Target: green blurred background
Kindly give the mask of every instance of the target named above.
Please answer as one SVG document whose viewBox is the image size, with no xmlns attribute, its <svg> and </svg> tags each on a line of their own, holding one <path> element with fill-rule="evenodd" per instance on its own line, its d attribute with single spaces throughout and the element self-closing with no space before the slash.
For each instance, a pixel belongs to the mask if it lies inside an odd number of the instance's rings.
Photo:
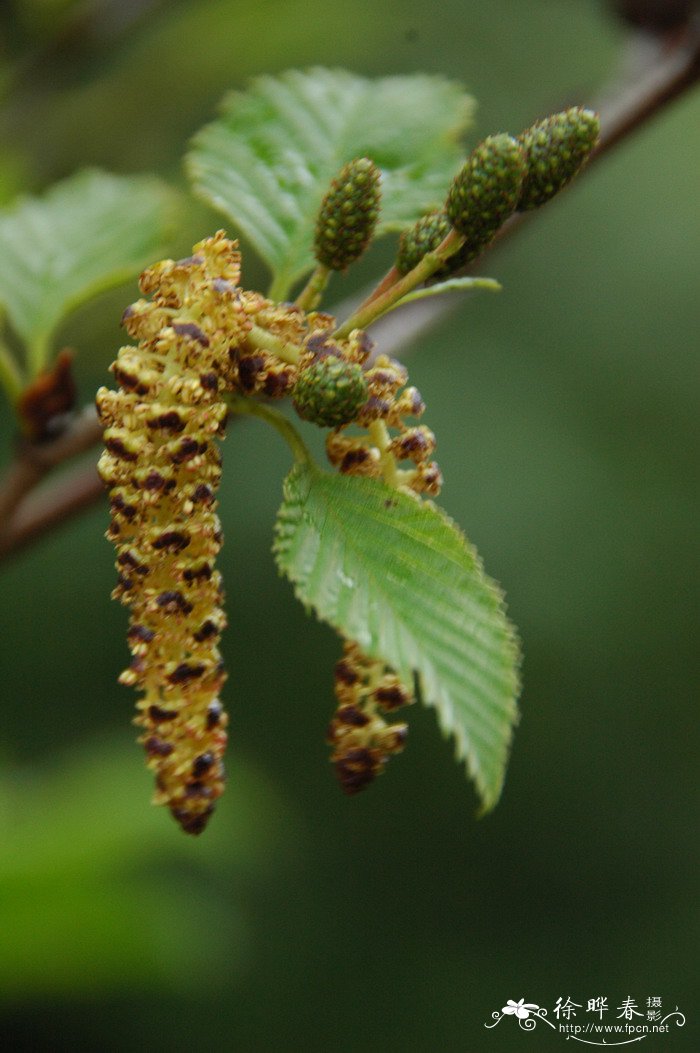
<svg viewBox="0 0 700 1053">
<path fill-rule="evenodd" d="M 556 999 L 608 997 L 610 1023 L 623 999 L 657 996 L 689 1017 L 684 1031 L 644 1042 L 644 1050 L 698 1049 L 698 882 L 694 600 L 696 403 L 699 97 L 686 98 L 610 157 L 487 261 L 482 270 L 503 282 L 504 293 L 466 301 L 411 352 L 411 374 L 426 400 L 446 481 L 442 504 L 459 520 L 506 591 L 525 649 L 522 713 L 503 799 L 492 816 L 476 821 L 476 801 L 430 711 L 411 710 L 409 746 L 378 784 L 358 799 L 344 799 L 334 783 L 324 742 L 338 644 L 331 631 L 307 619 L 274 569 L 268 548 L 288 455 L 277 438 L 255 422 L 231 430 L 221 508 L 228 540 L 222 556 L 231 626 L 224 641 L 231 722 L 230 786 L 205 837 L 187 841 L 164 811 L 149 807 L 150 783 L 130 722 L 134 698 L 114 682 L 127 657 L 124 611 L 108 599 L 114 575 L 103 504 L 1 567 L 0 1041 L 5 1049 L 149 1050 L 510 1051 L 560 1048 L 565 1039 L 544 1028 L 525 1036 L 511 1017 L 489 1032 L 482 1026 L 510 997 L 553 1008 Z M 258 73 L 323 63 L 373 75 L 428 70 L 460 79 L 479 101 L 476 135 L 520 127 L 564 104 L 590 101 L 618 69 L 624 31 L 598 0 L 447 0 L 443 3 L 189 0 L 79 4 L 66 0 L 17 0 L 2 7 L 0 195 L 37 190 L 89 163 L 123 173 L 152 169 L 184 189 L 179 160 L 188 137 L 213 114 L 221 94 Z M 135 282 L 76 314 L 60 337 L 78 348 L 81 396 L 89 401 L 122 339 L 118 315 L 135 294 Z M 169 250 L 180 255 L 221 220 L 185 196 L 181 224 Z M 339 298 L 370 273 L 371 262 L 332 287 Z M 0 438 L 6 459 L 12 430 L 4 405 Z M 245 284 L 263 282 L 263 270 L 250 258 Z"/>
</svg>

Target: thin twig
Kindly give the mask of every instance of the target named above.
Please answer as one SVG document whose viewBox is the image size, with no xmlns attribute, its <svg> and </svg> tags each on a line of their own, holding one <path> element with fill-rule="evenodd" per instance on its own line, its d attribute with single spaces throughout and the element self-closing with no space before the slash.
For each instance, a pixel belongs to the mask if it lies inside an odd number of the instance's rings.
<svg viewBox="0 0 700 1053">
<path fill-rule="evenodd" d="M 600 157 L 628 137 L 700 81 L 700 14 L 692 19 L 681 35 L 674 36 L 673 46 L 669 46 L 666 37 L 653 38 L 641 33 L 647 45 L 647 58 L 645 67 L 639 71 L 633 82 L 618 89 L 613 96 L 601 98 L 600 109 L 603 121 L 603 132 L 595 156 Z M 630 34 L 630 43 L 633 47 L 641 34 Z"/>
<path fill-rule="evenodd" d="M 73 470 L 67 475 L 62 476 L 50 484 L 32 493 L 25 499 L 0 537 L 0 559 L 13 555 L 55 527 L 72 518 L 82 510 L 91 506 L 104 494 L 104 485 L 97 473 L 95 463 L 89 463 Z"/>
<path fill-rule="evenodd" d="M 401 275 L 379 295 L 368 297 L 342 324 L 334 333 L 335 338 L 341 339 L 349 336 L 353 329 L 365 329 L 377 319 L 388 312 L 406 295 L 432 277 L 439 268 L 464 245 L 465 238 L 456 229 L 450 229 L 449 233 L 433 251 L 426 252 L 415 267 L 405 275 Z"/>
<path fill-rule="evenodd" d="M 94 407 L 86 407 L 71 423 L 69 427 L 50 442 L 32 442 L 19 439 L 17 454 L 0 485 L 0 539 L 4 537 L 10 525 L 14 514 L 25 497 L 52 469 L 67 460 L 93 447 L 101 436 L 101 430 Z"/>
<path fill-rule="evenodd" d="M 51 443 L 21 449 L 17 459 L 0 485 L 0 525 L 4 514 L 7 522 L 0 535 L 0 558 L 6 557 L 91 504 L 100 497 L 103 488 L 93 465 L 81 466 L 36 493 L 28 493 L 50 469 L 100 440 L 100 429 L 94 411 L 86 412 L 69 431 Z M 610 101 L 601 101 L 601 141 L 587 167 L 606 154 L 700 81 L 700 24 L 695 19 L 671 48 L 660 42 L 648 67 Z M 454 301 L 437 297 L 415 303 L 378 321 L 372 333 L 384 353 L 391 354 L 415 340 L 452 310 Z M 506 223 L 489 249 L 500 244 L 534 214 L 518 215 Z M 357 307 L 355 302 L 350 309 L 342 304 L 338 313 L 342 315 Z"/>
<path fill-rule="evenodd" d="M 604 94 L 598 103 L 592 104 L 601 116 L 601 132 L 599 142 L 579 177 L 583 176 L 599 160 L 656 116 L 700 81 L 700 18 L 695 18 L 670 47 L 667 38 L 650 38 L 648 34 L 641 34 L 645 42 L 645 65 L 636 67 L 633 77 L 615 86 L 615 94 Z M 403 348 L 414 343 L 437 323 L 447 318 L 459 305 L 453 297 L 437 297 L 409 305 L 398 312 L 380 319 L 372 328 L 372 338 L 383 353 L 392 354 L 392 346 Z M 481 265 L 483 258 L 498 247 L 537 215 L 536 211 L 515 214 L 507 221 L 477 260 L 459 273 L 468 273 Z M 640 34 L 631 31 L 627 43 L 636 50 Z"/>
</svg>

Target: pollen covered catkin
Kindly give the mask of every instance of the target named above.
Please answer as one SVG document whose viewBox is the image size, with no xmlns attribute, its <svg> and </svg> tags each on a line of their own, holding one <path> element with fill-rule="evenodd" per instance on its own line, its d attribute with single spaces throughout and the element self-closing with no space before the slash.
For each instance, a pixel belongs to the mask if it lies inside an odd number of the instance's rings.
<svg viewBox="0 0 700 1053">
<path fill-rule="evenodd" d="M 417 388 L 407 386 L 408 376 L 403 364 L 379 354 L 366 368 L 364 374 L 368 397 L 356 413 L 351 426 L 341 424 L 327 435 L 326 448 L 329 461 L 343 474 L 375 478 L 417 500 L 438 495 L 443 478 L 438 465 L 432 458 L 435 447 L 435 436 L 425 425 L 408 425 L 405 418 L 421 418 L 425 407 Z M 345 640 L 343 656 L 336 666 L 334 680 L 336 710 L 327 732 L 333 766 L 342 790 L 351 796 L 366 788 L 384 769 L 389 758 L 404 749 L 408 730 L 406 723 L 392 724 L 384 719 L 387 714 L 413 702 L 413 694 L 385 661 L 367 656 L 355 641 Z M 363 348 L 363 363 L 371 351 L 365 339 L 357 344 Z M 411 467 L 400 467 L 406 461 Z"/>
<path fill-rule="evenodd" d="M 221 233 L 196 245 L 193 256 L 179 261 L 165 260 L 143 273 L 140 289 L 152 299 L 138 301 L 126 310 L 123 323 L 138 346 L 123 346 L 111 368 L 120 390 L 100 389 L 96 398 L 106 446 L 98 470 L 109 489 L 112 518 L 108 534 L 117 547 L 118 584 L 113 595 L 130 607 L 129 645 L 134 659 L 119 679 L 142 690 L 136 721 L 143 729 L 141 740 L 156 779 L 155 803 L 167 805 L 185 833 L 202 832 L 224 787 L 223 757 L 227 722 L 219 696 L 225 677 L 217 644 L 225 624 L 220 575 L 213 565 L 222 541 L 215 497 L 221 473 L 217 440 L 222 439 L 228 409 L 220 396 L 233 360 L 230 351 L 240 345 L 251 326 L 249 312 L 260 304 L 247 301 L 238 288 L 240 260 L 234 244 Z"/>
<path fill-rule="evenodd" d="M 368 658 L 354 642 L 345 641 L 343 657 L 336 663 L 334 677 L 337 708 L 327 732 L 327 741 L 332 747 L 331 761 L 343 792 L 352 796 L 365 788 L 382 772 L 389 757 L 403 750 L 408 730 L 406 723 L 392 724 L 384 721 L 384 715 L 413 702 L 413 698 L 390 668 L 383 661 Z"/>
</svg>

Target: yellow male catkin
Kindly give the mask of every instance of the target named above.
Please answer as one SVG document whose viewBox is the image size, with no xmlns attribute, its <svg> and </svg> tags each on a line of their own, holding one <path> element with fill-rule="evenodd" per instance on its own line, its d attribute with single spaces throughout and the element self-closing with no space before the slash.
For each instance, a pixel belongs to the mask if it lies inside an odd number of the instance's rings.
<svg viewBox="0 0 700 1053">
<path fill-rule="evenodd" d="M 230 351 L 240 345 L 251 326 L 246 299 L 239 291 L 239 255 L 221 232 L 196 246 L 192 257 L 178 261 L 165 260 L 144 273 L 140 289 L 152 299 L 138 301 L 126 310 L 123 323 L 138 346 L 123 346 L 111 368 L 120 390 L 100 389 L 96 398 L 106 446 L 98 468 L 109 489 L 112 517 L 108 535 L 116 544 L 119 579 L 114 595 L 130 607 L 129 644 L 134 658 L 119 680 L 142 690 L 136 721 L 144 730 L 141 739 L 156 780 L 155 803 L 167 804 L 184 831 L 196 835 L 203 830 L 224 787 L 223 757 L 227 719 L 218 696 L 225 678 L 217 643 L 225 623 L 220 576 L 213 565 L 222 541 L 216 510 L 216 493 L 220 478 L 220 456 L 215 442 L 223 436 L 227 410 L 220 393 L 233 360 Z"/>
<path fill-rule="evenodd" d="M 419 500 L 437 495 L 443 482 L 439 467 L 432 457 L 435 447 L 435 436 L 425 425 L 408 425 L 405 418 L 421 418 L 425 407 L 417 388 L 407 386 L 408 376 L 404 366 L 384 355 L 378 356 L 371 365 L 367 362 L 372 346 L 360 331 L 355 331 L 352 351 L 341 342 L 327 350 L 349 361 L 358 361 L 365 365 L 364 377 L 367 399 L 357 410 L 352 420 L 333 429 L 327 436 L 326 448 L 329 461 L 343 474 L 374 478 Z M 384 769 L 389 758 L 403 750 L 408 730 L 406 723 L 388 723 L 384 718 L 414 701 L 413 694 L 384 661 L 368 657 L 354 641 L 344 640 L 343 658 L 335 666 L 334 684 L 337 708 L 328 728 L 327 740 L 332 749 L 331 758 L 339 783 L 346 794 L 354 794 L 366 788 Z"/>
<path fill-rule="evenodd" d="M 390 668 L 382 661 L 368 658 L 354 642 L 345 641 L 343 656 L 335 665 L 334 680 L 337 708 L 327 732 L 327 741 L 332 747 L 331 759 L 342 790 L 350 796 L 360 792 L 382 772 L 389 757 L 403 750 L 408 730 L 406 723 L 392 724 L 384 721 L 384 715 L 413 702 L 413 698 Z"/>
</svg>

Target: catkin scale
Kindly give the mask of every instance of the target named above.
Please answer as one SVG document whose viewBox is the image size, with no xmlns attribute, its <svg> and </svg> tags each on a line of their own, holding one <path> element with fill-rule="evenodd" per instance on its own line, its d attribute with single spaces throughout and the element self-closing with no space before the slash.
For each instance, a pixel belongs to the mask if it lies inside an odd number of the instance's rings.
<svg viewBox="0 0 700 1053">
<path fill-rule="evenodd" d="M 142 690 L 136 722 L 144 731 L 140 738 L 156 781 L 155 803 L 167 804 L 183 830 L 194 835 L 202 832 L 224 787 L 223 758 L 227 719 L 218 696 L 226 678 L 217 644 L 225 623 L 220 576 L 214 565 L 222 541 L 215 496 L 220 477 L 220 457 L 216 442 L 223 437 L 227 410 L 219 392 L 229 382 L 230 348 L 241 343 L 251 324 L 245 300 L 238 294 L 239 258 L 234 245 L 220 233 L 197 246 L 191 258 L 160 263 L 142 276 L 142 291 L 152 297 L 128 308 L 123 322 L 138 345 L 122 348 L 112 369 L 120 390 L 101 389 L 96 397 L 106 445 L 98 469 L 110 491 L 112 518 L 108 534 L 117 547 L 118 584 L 113 594 L 130 608 L 129 643 L 133 660 L 119 680 Z"/>
</svg>

